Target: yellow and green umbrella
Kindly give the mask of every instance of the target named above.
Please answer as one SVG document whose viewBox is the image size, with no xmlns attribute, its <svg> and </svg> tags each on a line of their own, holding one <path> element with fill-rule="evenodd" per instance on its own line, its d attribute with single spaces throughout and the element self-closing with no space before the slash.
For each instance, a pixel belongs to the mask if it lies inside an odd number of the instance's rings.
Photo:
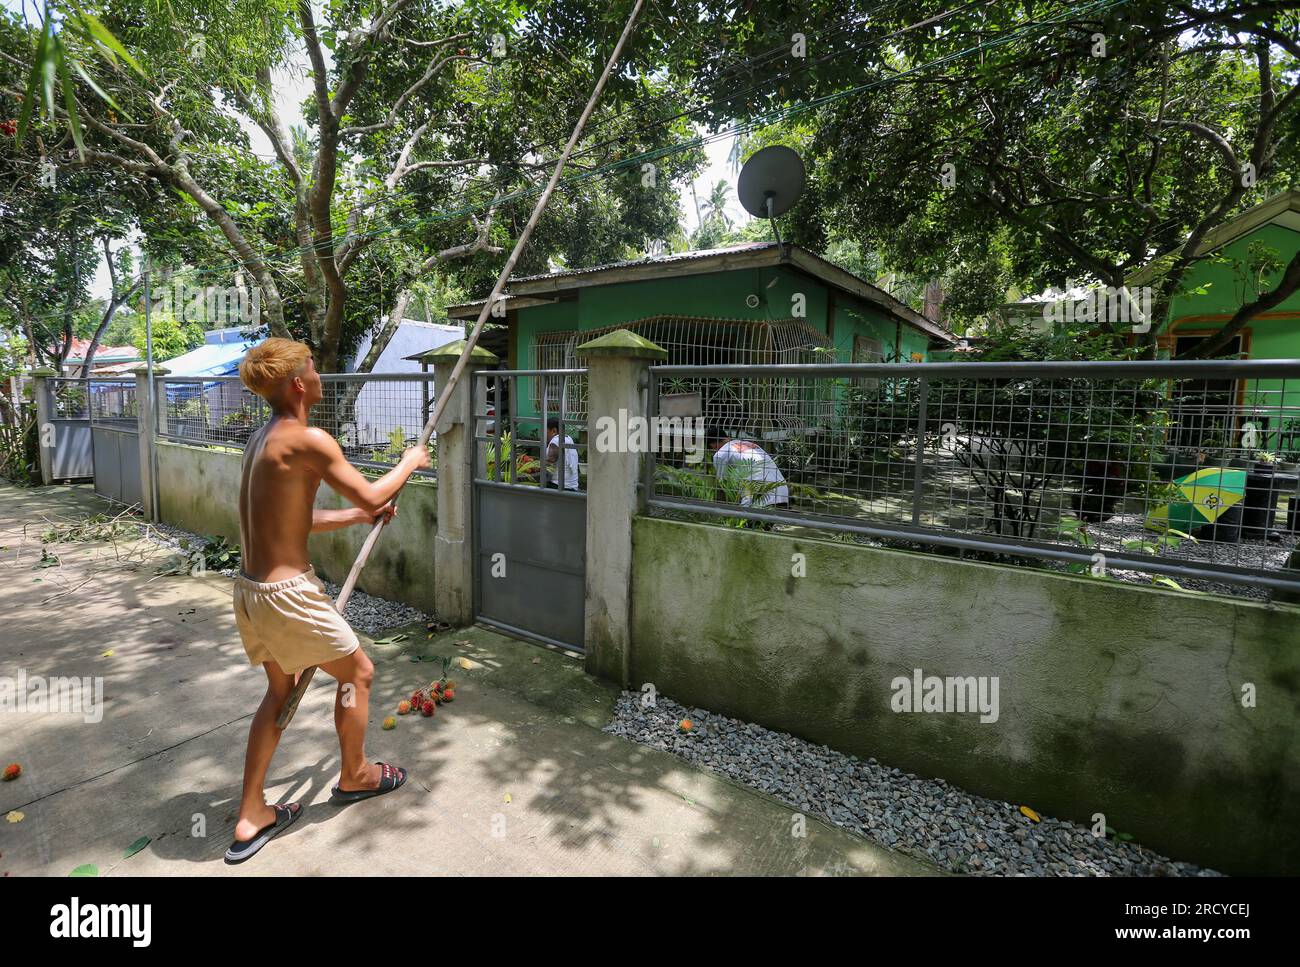
<svg viewBox="0 0 1300 967">
<path fill-rule="evenodd" d="M 1213 467 L 1200 470 L 1174 481 L 1184 500 L 1171 502 L 1152 511 L 1147 518 L 1147 525 L 1162 530 L 1168 528 L 1187 531 L 1215 521 L 1232 507 L 1244 499 L 1246 483 L 1246 470 Z"/>
</svg>

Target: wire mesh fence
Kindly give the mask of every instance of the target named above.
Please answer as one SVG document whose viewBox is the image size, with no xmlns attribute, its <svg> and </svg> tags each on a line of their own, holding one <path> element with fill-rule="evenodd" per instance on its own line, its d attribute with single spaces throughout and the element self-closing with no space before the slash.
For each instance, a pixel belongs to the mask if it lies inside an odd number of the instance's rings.
<svg viewBox="0 0 1300 967">
<path fill-rule="evenodd" d="M 139 404 L 137 398 L 137 385 L 134 379 L 91 379 L 87 381 L 89 404 L 89 418 L 93 425 L 103 425 L 131 432 L 139 431 Z"/>
<path fill-rule="evenodd" d="M 50 398 L 52 415 L 54 419 L 85 420 L 90 419 L 90 407 L 88 385 L 89 380 L 78 378 L 50 377 L 45 380 Z"/>
<path fill-rule="evenodd" d="M 587 421 L 585 411 L 586 370 L 581 368 L 538 370 L 489 370 L 476 372 L 474 424 L 475 456 L 475 479 L 480 482 L 554 488 L 568 492 L 586 491 Z M 569 406 L 569 387 L 583 386 L 583 413 L 579 418 Z"/>
<path fill-rule="evenodd" d="M 362 468 L 385 469 L 397 464 L 406 448 L 416 443 L 436 399 L 432 374 L 405 373 L 401 374 L 342 374 L 321 376 L 322 399 L 312 408 L 311 421 L 335 437 L 349 461 Z M 265 401 L 247 389 L 237 377 L 169 377 L 158 380 L 159 437 L 195 445 L 242 448 L 257 429 L 270 420 L 270 410 Z M 428 478 L 436 473 L 433 467 L 416 472 Z"/>
<path fill-rule="evenodd" d="M 594 329 L 545 332 L 537 334 L 530 349 L 533 371 L 547 370 L 547 375 L 525 378 L 524 385 L 528 393 L 520 399 L 531 402 L 531 416 L 537 413 L 545 389 L 553 412 L 573 422 L 584 422 L 588 416 L 586 375 L 562 375 L 580 368 L 577 346 L 615 331 L 625 330 L 636 333 L 667 352 L 667 364 L 681 366 L 805 364 L 827 364 L 837 362 L 837 352 L 830 337 L 802 319 L 751 320 L 671 315 L 661 315 Z"/>
<path fill-rule="evenodd" d="M 656 513 L 693 514 L 739 526 L 822 528 L 856 539 L 905 547 L 948 547 L 996 561 L 1020 556 L 1090 576 L 1161 582 L 1201 590 L 1300 588 L 1295 550 L 1300 532 L 1300 365 L 1286 360 L 1180 363 L 960 363 L 811 367 L 657 367 L 652 370 L 653 413 L 684 397 L 704 429 L 705 443 L 695 453 L 658 453 L 649 476 L 650 500 Z"/>
</svg>

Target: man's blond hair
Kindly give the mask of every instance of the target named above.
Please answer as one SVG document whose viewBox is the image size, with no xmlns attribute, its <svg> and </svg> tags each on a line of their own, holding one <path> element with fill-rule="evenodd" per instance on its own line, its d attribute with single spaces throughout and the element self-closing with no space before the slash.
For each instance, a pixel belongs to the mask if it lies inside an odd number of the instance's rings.
<svg viewBox="0 0 1300 967">
<path fill-rule="evenodd" d="M 255 394 L 268 399 L 284 381 L 300 372 L 312 358 L 308 345 L 288 339 L 272 337 L 253 347 L 246 355 L 239 367 L 239 374 L 244 385 Z"/>
</svg>

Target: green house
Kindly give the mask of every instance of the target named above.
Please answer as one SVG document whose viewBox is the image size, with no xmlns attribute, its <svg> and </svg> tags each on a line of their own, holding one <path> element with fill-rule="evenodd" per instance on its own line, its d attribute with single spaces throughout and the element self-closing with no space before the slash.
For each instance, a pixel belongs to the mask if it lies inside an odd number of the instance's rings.
<svg viewBox="0 0 1300 967">
<path fill-rule="evenodd" d="M 1158 330 L 1158 344 L 1165 354 L 1180 355 L 1223 327 L 1241 306 L 1256 299 L 1262 288 L 1266 293 L 1279 282 L 1280 270 L 1268 272 L 1261 287 L 1254 277 L 1260 256 L 1271 257 L 1285 266 L 1300 248 L 1300 191 L 1290 191 L 1278 195 L 1231 218 L 1207 234 L 1195 252 L 1202 259 L 1190 269 L 1181 287 L 1184 293 L 1173 298 L 1168 316 Z M 1300 291 L 1249 321 L 1226 352 L 1254 359 L 1300 359 Z M 1154 263 L 1132 275 L 1128 281 L 1130 288 L 1154 285 L 1165 265 Z"/>
<path fill-rule="evenodd" d="M 799 247 L 770 242 L 683 253 L 569 271 L 511 279 L 495 320 L 505 324 L 487 344 L 514 369 L 555 369 L 580 367 L 576 346 L 614 329 L 631 329 L 667 350 L 669 365 L 762 364 L 840 362 L 909 362 L 926 360 L 931 349 L 953 345 L 953 335 L 872 284 Z M 566 418 L 585 416 L 584 388 L 576 381 L 555 379 L 544 388 L 534 379 L 524 397 L 511 402 L 517 417 L 537 418 L 544 389 L 549 411 L 563 407 Z M 736 415 L 737 428 L 770 436 L 774 426 L 799 417 L 751 406 Z M 483 301 L 450 307 L 450 317 L 465 320 L 477 319 Z"/>
<path fill-rule="evenodd" d="M 1191 268 L 1156 333 L 1161 357 L 1180 356 L 1223 328 L 1242 305 L 1255 301 L 1261 293 L 1271 291 L 1281 278 L 1281 270 L 1300 249 L 1300 190 L 1280 194 L 1231 218 L 1207 234 L 1196 251 L 1203 258 Z M 1300 378 L 1284 382 L 1279 380 L 1204 381 L 1183 391 L 1175 415 L 1178 435 L 1189 438 L 1207 438 L 1213 444 L 1263 450 L 1289 460 L 1300 459 Z M 1250 359 L 1300 359 L 1300 296 L 1298 292 L 1248 321 L 1223 353 Z M 1129 278 L 1130 289 L 1155 285 L 1164 266 L 1152 263 Z M 1247 431 L 1252 425 L 1254 446 L 1250 446 Z"/>
</svg>

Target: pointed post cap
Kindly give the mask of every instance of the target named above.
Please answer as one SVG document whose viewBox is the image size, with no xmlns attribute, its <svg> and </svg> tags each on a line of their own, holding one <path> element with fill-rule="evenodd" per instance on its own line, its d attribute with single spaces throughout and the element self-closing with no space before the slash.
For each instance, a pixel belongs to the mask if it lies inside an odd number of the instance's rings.
<svg viewBox="0 0 1300 967">
<path fill-rule="evenodd" d="M 53 368 L 46 366 L 40 366 L 29 371 L 29 375 L 35 377 L 54 377 L 58 376 L 58 372 Z"/>
<path fill-rule="evenodd" d="M 468 340 L 462 339 L 457 341 L 440 346 L 427 352 L 420 357 L 421 362 L 436 363 L 454 363 L 464 352 Z M 470 354 L 468 365 L 490 366 L 499 363 L 499 358 L 494 353 L 476 344 Z"/>
<path fill-rule="evenodd" d="M 663 362 L 669 357 L 667 351 L 630 330 L 618 329 L 578 346 L 575 350 L 575 354 L 581 357 L 614 357 L 647 359 Z"/>
<path fill-rule="evenodd" d="M 149 371 L 147 362 L 140 362 L 128 368 L 128 372 L 138 375 L 147 375 Z M 170 374 L 170 370 L 163 366 L 155 364 L 153 368 L 153 372 L 154 376 L 164 376 Z"/>
</svg>

